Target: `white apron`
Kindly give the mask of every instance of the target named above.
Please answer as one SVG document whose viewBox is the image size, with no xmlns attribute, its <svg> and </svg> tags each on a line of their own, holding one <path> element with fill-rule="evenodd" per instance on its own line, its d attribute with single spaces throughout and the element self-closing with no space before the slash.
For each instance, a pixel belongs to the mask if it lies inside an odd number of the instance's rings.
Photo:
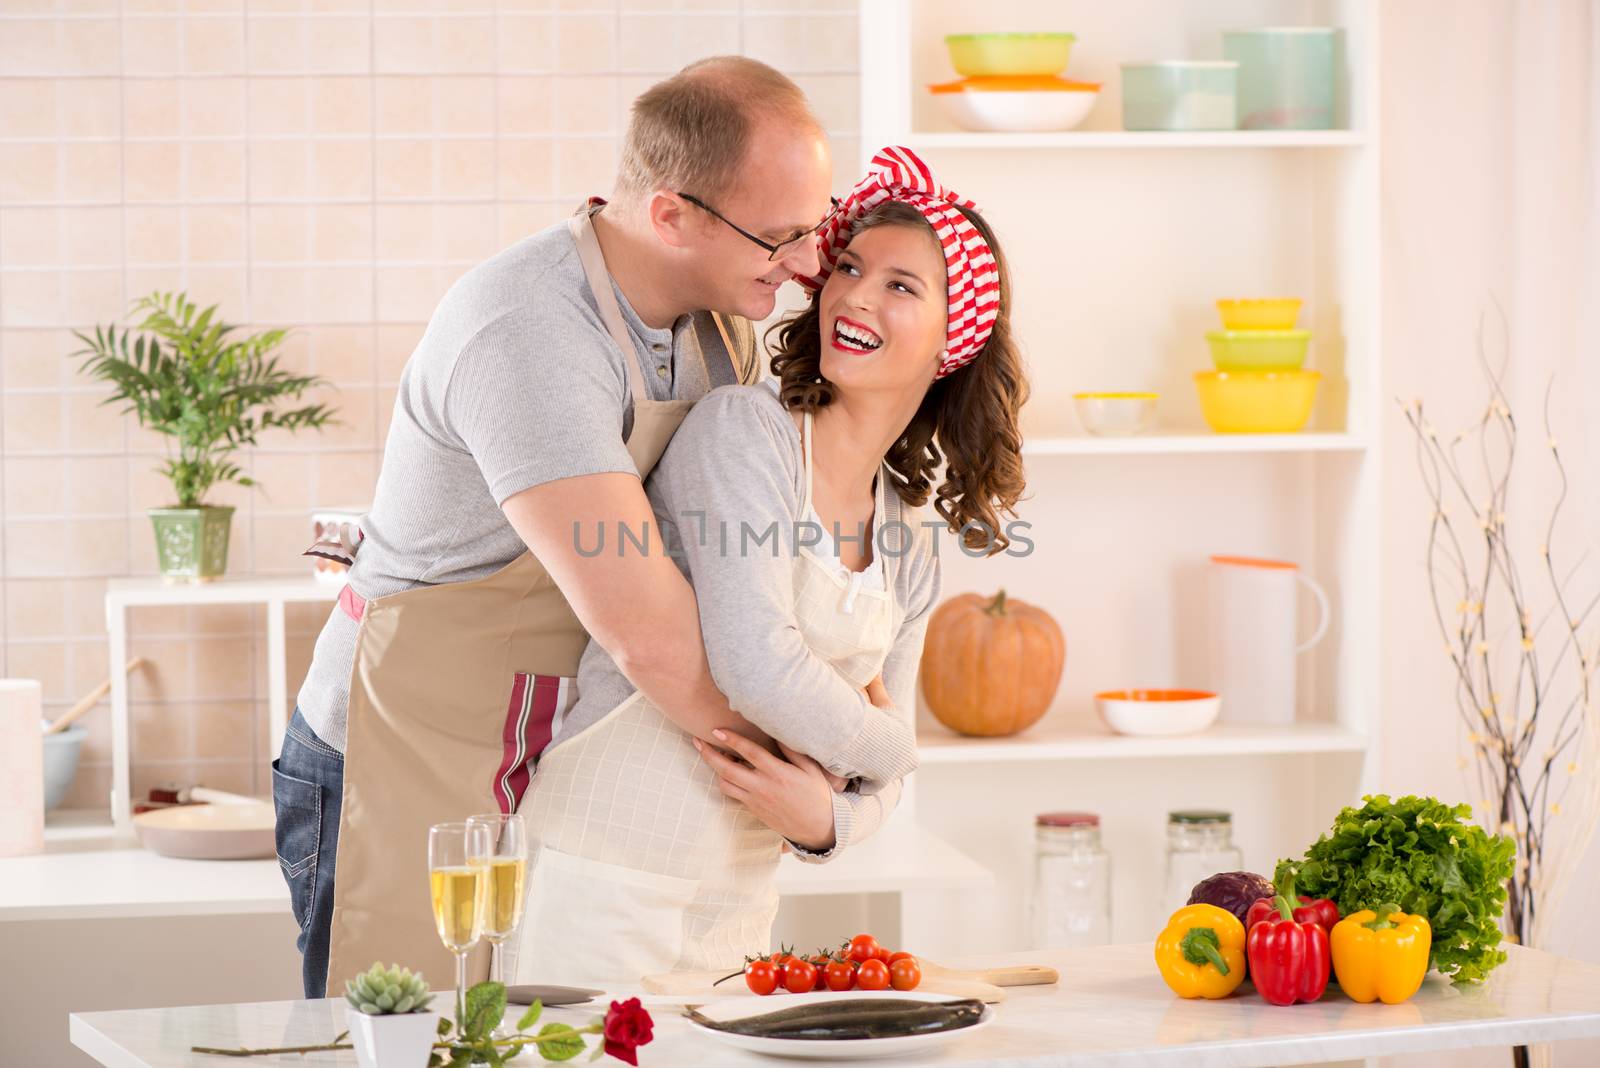
<svg viewBox="0 0 1600 1068">
<path fill-rule="evenodd" d="M 546 752 L 539 761 L 530 794 L 521 808 L 536 850 L 512 982 L 594 985 L 608 989 L 637 986 L 642 976 L 675 970 L 736 968 L 746 956 L 767 952 L 778 901 L 775 878 L 784 839 L 756 819 L 742 804 L 722 796 L 712 771 L 693 747 L 692 739 L 637 691 L 599 721 Z M 862 688 L 880 673 L 902 612 L 889 590 L 865 589 L 824 554 L 802 549 L 794 558 L 795 616 L 804 640 L 815 653 L 831 663 L 853 687 Z M 898 496 L 888 488 L 888 472 L 879 471 L 874 522 L 890 552 L 904 552 Z M 800 515 L 810 515 L 812 417 L 806 412 L 803 428 L 805 487 Z"/>
</svg>

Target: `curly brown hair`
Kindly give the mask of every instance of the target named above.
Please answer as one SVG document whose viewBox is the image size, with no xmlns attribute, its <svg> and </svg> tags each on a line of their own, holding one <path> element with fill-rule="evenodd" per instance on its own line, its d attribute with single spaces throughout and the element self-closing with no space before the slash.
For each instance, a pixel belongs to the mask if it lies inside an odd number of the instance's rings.
<svg viewBox="0 0 1600 1068">
<path fill-rule="evenodd" d="M 962 209 L 994 254 L 1000 273 L 999 308 L 991 335 L 974 361 L 931 384 L 918 410 L 885 457 L 898 495 L 912 507 L 927 502 L 937 469 L 944 464 L 944 476 L 936 491 L 935 508 L 968 548 L 994 555 L 1010 544 L 1000 513 L 1012 515 L 1025 486 L 1019 413 L 1029 394 L 1028 379 L 1010 328 L 1011 285 L 1005 259 L 991 228 L 977 211 Z M 772 349 L 771 371 L 780 381 L 779 396 L 787 409 L 816 411 L 833 402 L 835 386 L 821 375 L 820 303 L 814 293 L 806 307 L 767 330 Z M 883 224 L 921 227 L 933 238 L 933 230 L 919 211 L 903 202 L 885 201 L 852 226 L 851 237 Z"/>
</svg>

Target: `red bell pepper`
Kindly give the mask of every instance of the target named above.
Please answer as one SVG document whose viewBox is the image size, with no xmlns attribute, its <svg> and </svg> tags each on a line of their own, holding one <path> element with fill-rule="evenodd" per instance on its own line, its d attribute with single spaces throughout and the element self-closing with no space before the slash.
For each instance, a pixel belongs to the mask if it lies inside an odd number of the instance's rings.
<svg viewBox="0 0 1600 1068">
<path fill-rule="evenodd" d="M 1287 900 L 1294 921 L 1300 923 L 1314 923 L 1330 935 L 1333 927 L 1340 921 L 1341 917 L 1337 904 L 1331 899 L 1300 899 L 1295 892 L 1294 883 L 1290 878 L 1278 893 Z M 1247 911 L 1245 924 L 1247 931 L 1263 920 L 1277 919 L 1279 914 L 1275 898 L 1262 898 L 1254 902 Z"/>
<path fill-rule="evenodd" d="M 1277 918 L 1262 920 L 1250 929 L 1247 936 L 1247 957 L 1250 976 L 1261 995 L 1271 1004 L 1287 1006 L 1299 1001 L 1310 1002 L 1322 997 L 1329 979 L 1331 966 L 1330 945 L 1327 932 L 1315 922 L 1296 922 L 1286 898 L 1281 895 L 1276 898 Z"/>
</svg>

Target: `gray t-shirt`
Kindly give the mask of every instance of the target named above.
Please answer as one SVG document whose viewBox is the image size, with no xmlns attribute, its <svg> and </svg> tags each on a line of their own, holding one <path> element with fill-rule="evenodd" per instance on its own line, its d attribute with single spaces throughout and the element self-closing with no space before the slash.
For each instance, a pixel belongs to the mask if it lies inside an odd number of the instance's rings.
<svg viewBox="0 0 1600 1068">
<path fill-rule="evenodd" d="M 836 848 L 821 854 L 799 853 L 806 860 L 823 860 L 872 833 L 896 805 L 902 778 L 917 766 L 913 721 L 916 680 L 929 616 L 940 595 L 940 574 L 931 525 L 933 510 L 906 506 L 889 491 L 890 515 L 874 517 L 874 552 L 898 608 L 896 633 L 881 672 L 893 709 L 877 710 L 826 661 L 810 652 L 797 625 L 792 581 L 796 524 L 803 521 L 803 450 L 799 432 L 769 382 L 715 389 L 694 407 L 646 482 L 647 494 L 669 550 L 695 591 L 706 654 L 713 679 L 735 709 L 763 730 L 839 774 L 863 780 L 834 800 Z M 636 689 L 601 645 L 591 640 L 580 662 L 577 700 L 557 729 L 552 748 L 597 722 Z M 754 539 L 771 529 L 780 535 L 757 546 Z"/>
<path fill-rule="evenodd" d="M 501 510 L 501 503 L 521 490 L 568 477 L 636 470 L 624 444 L 633 419 L 624 360 L 602 322 L 568 227 L 563 222 L 524 239 L 464 274 L 440 301 L 418 346 L 403 370 L 372 509 L 360 524 L 365 536 L 348 579 L 353 590 L 367 600 L 418 587 L 479 579 L 509 565 L 527 548 Z M 713 385 L 730 382 L 734 375 L 717 345 L 709 378 L 693 316 L 683 316 L 669 329 L 648 328 L 612 285 L 645 372 L 644 385 L 653 400 L 698 399 Z M 300 711 L 318 737 L 342 752 L 345 746 L 349 683 L 358 624 L 335 606 L 319 636 L 310 668 L 297 698 Z M 748 323 L 735 319 L 735 345 L 747 353 L 752 336 Z"/>
</svg>

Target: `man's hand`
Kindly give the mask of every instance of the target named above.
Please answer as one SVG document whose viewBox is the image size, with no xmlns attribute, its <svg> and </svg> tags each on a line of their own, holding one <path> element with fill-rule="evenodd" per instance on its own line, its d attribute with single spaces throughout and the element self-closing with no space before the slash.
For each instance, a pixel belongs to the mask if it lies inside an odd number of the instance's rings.
<svg viewBox="0 0 1600 1068">
<path fill-rule="evenodd" d="M 624 675 L 673 722 L 694 736 L 709 737 L 712 727 L 730 727 L 765 739 L 765 734 L 732 711 L 711 677 L 702 640 L 695 594 L 670 558 L 661 550 L 662 534 L 636 474 L 607 473 L 555 480 L 512 495 L 501 506 L 507 518 L 556 583 L 589 635 L 611 655 Z M 620 551 L 623 528 L 652 551 Z M 605 550 L 595 555 L 583 555 L 599 542 L 603 531 Z"/>
<path fill-rule="evenodd" d="M 810 757 L 781 746 L 782 756 L 775 756 L 764 747 L 734 732 L 717 729 L 712 734 L 733 756 L 694 738 L 696 749 L 718 777 L 718 787 L 724 795 L 745 805 L 758 820 L 782 836 L 814 851 L 825 851 L 835 846 L 832 791 L 825 770 Z"/>
</svg>

